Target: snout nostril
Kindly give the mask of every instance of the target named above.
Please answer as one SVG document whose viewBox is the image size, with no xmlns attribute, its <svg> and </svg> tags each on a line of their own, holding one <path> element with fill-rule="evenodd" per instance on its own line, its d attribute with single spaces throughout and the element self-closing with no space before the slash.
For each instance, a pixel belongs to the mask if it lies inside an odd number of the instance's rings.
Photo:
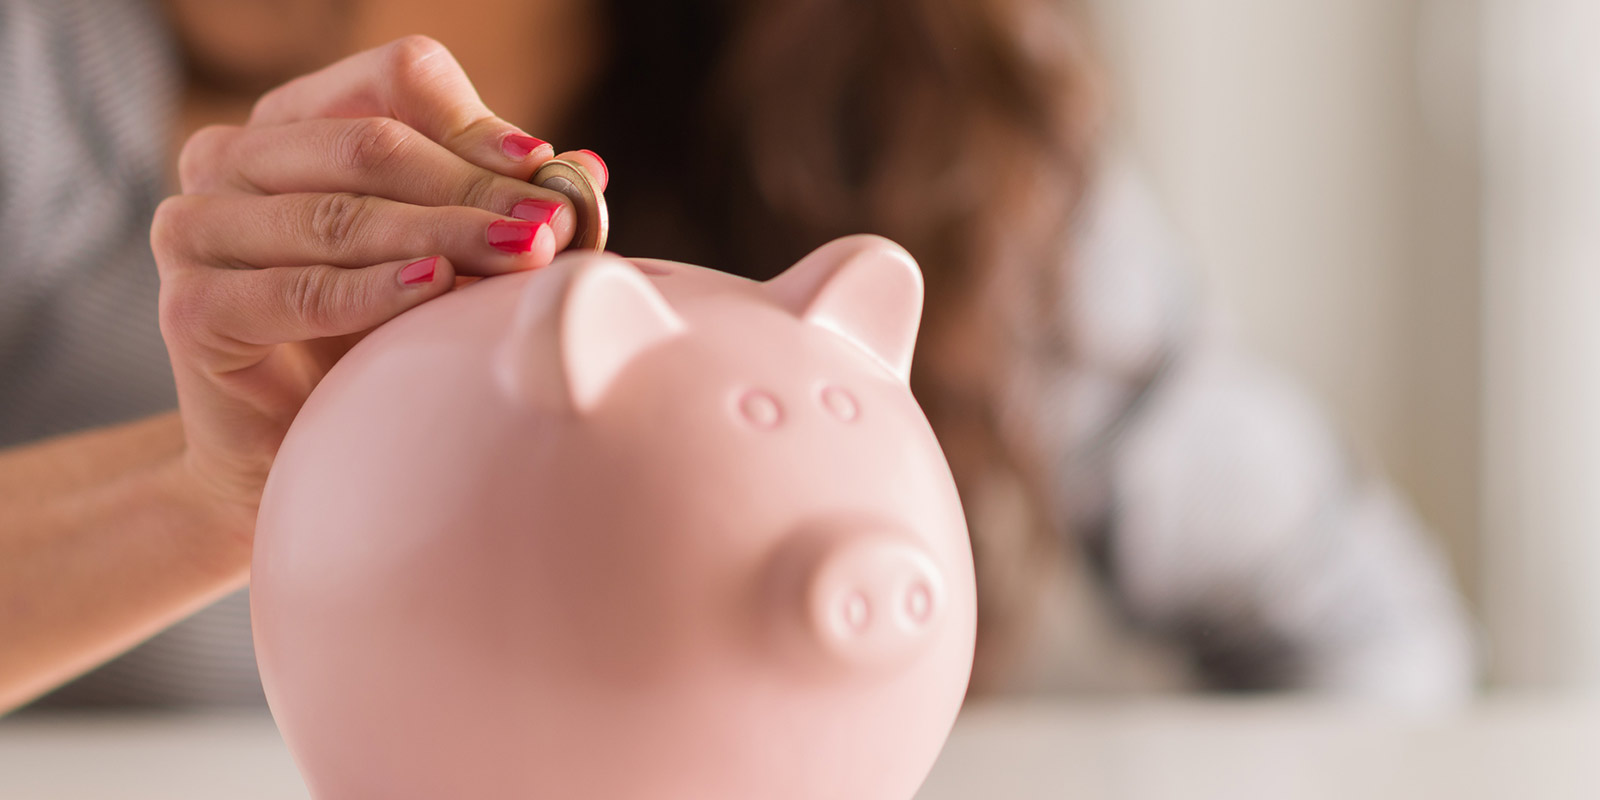
<svg viewBox="0 0 1600 800">
<path fill-rule="evenodd" d="M 826 657 L 831 664 L 882 670 L 902 665 L 942 640 L 933 634 L 944 622 L 948 604 L 938 563 L 916 539 L 890 531 L 847 529 L 842 532 L 797 538 L 784 553 L 793 555 L 789 573 L 770 583 L 783 592 L 785 615 L 800 625 L 783 625 L 784 637 Z"/>
<path fill-rule="evenodd" d="M 863 593 L 856 591 L 846 596 L 842 608 L 842 616 L 847 630 L 856 633 L 860 633 L 866 630 L 871 622 L 871 607 L 867 598 Z"/>
<path fill-rule="evenodd" d="M 931 617 L 933 602 L 931 589 L 924 581 L 918 581 L 908 589 L 905 598 L 905 610 L 908 617 L 911 621 L 919 625 L 927 623 Z"/>
</svg>

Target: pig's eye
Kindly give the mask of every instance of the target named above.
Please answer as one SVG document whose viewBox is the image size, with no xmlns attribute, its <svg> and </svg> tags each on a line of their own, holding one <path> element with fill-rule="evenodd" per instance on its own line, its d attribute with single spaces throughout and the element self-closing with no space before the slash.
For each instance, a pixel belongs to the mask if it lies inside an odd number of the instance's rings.
<svg viewBox="0 0 1600 800">
<path fill-rule="evenodd" d="M 837 419 L 844 422 L 853 422 L 859 415 L 859 404 L 852 394 L 842 387 L 831 385 L 825 385 L 818 396 L 821 406 Z"/>
<path fill-rule="evenodd" d="M 770 393 L 762 390 L 753 389 L 745 392 L 738 401 L 738 409 L 741 416 L 750 424 L 759 429 L 773 429 L 782 424 L 784 415 L 782 407 L 777 398 Z"/>
</svg>

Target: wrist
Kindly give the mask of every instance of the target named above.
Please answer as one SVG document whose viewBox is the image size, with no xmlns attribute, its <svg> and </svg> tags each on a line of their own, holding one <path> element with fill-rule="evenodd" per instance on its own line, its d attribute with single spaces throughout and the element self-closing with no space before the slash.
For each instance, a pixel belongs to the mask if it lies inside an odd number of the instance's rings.
<svg viewBox="0 0 1600 800">
<path fill-rule="evenodd" d="M 224 490 L 196 464 L 189 451 L 185 449 L 162 464 L 157 476 L 164 497 L 183 521 L 180 527 L 191 540 L 187 549 L 196 555 L 202 566 L 229 574 L 248 566 L 253 539 L 257 502 Z"/>
</svg>

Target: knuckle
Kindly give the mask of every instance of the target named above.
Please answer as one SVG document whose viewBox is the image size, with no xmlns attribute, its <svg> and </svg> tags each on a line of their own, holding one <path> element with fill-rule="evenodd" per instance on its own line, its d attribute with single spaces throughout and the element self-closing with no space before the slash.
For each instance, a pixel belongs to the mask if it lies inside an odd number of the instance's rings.
<svg viewBox="0 0 1600 800">
<path fill-rule="evenodd" d="M 193 195 L 172 195 L 161 201 L 154 211 L 151 223 L 151 246 L 159 267 L 165 275 L 166 267 L 182 249 L 181 244 L 185 231 L 188 227 L 198 200 Z"/>
<path fill-rule="evenodd" d="M 342 128 L 335 144 L 335 162 L 343 169 L 358 172 L 367 172 L 381 169 L 395 159 L 412 140 L 413 132 L 401 122 L 388 118 L 375 117 L 357 120 Z"/>
<path fill-rule="evenodd" d="M 423 34 L 410 34 L 396 39 L 388 45 L 394 58 L 407 61 L 424 60 L 442 54 L 448 53 L 448 49 L 434 37 Z"/>
<path fill-rule="evenodd" d="M 240 128 L 224 125 L 209 125 L 197 131 L 186 140 L 179 153 L 177 167 L 181 186 L 187 191 L 199 186 L 215 173 L 227 147 Z"/>
<path fill-rule="evenodd" d="M 208 311 L 205 294 L 192 288 L 192 281 L 180 279 L 163 278 L 158 300 L 158 324 L 164 340 L 171 349 L 181 351 L 200 339 L 207 327 Z"/>
<path fill-rule="evenodd" d="M 297 84 L 300 79 L 296 79 L 272 89 L 260 96 L 253 105 L 248 119 L 250 124 L 255 124 L 266 118 L 275 117 L 279 115 L 280 108 L 284 106 L 289 92 L 289 88 Z"/>
<path fill-rule="evenodd" d="M 436 75 L 438 70 L 447 68 L 454 63 L 453 57 L 444 45 L 431 37 L 419 34 L 402 37 L 391 43 L 386 54 L 386 71 L 399 87 L 404 88 L 414 86 Z"/>
<path fill-rule="evenodd" d="M 316 196 L 305 219 L 307 229 L 305 233 L 309 240 L 326 250 L 337 251 L 347 248 L 363 229 L 372 212 L 372 206 L 370 198 L 350 193 L 335 193 Z"/>
<path fill-rule="evenodd" d="M 456 205 L 485 209 L 499 213 L 505 211 L 498 206 L 505 205 L 498 202 L 498 188 L 502 185 L 501 176 L 485 171 L 479 171 L 460 187 L 459 195 L 456 199 Z"/>
<path fill-rule="evenodd" d="M 288 286 L 285 302 L 288 312 L 300 321 L 306 329 L 315 332 L 328 331 L 333 329 L 337 320 L 337 309 L 341 307 L 340 285 L 329 267 L 307 267 L 296 269 Z"/>
</svg>

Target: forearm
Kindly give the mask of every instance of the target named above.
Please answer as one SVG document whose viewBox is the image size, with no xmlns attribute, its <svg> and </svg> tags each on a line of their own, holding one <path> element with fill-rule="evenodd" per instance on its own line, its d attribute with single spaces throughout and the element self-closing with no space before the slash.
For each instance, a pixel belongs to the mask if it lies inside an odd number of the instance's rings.
<svg viewBox="0 0 1600 800">
<path fill-rule="evenodd" d="M 241 514 L 224 514 L 198 498 L 184 466 L 182 429 L 176 414 L 72 436 L 0 453 L 0 712 L 14 707 L 113 656 L 246 582 L 249 561 L 248 523 Z"/>
</svg>

